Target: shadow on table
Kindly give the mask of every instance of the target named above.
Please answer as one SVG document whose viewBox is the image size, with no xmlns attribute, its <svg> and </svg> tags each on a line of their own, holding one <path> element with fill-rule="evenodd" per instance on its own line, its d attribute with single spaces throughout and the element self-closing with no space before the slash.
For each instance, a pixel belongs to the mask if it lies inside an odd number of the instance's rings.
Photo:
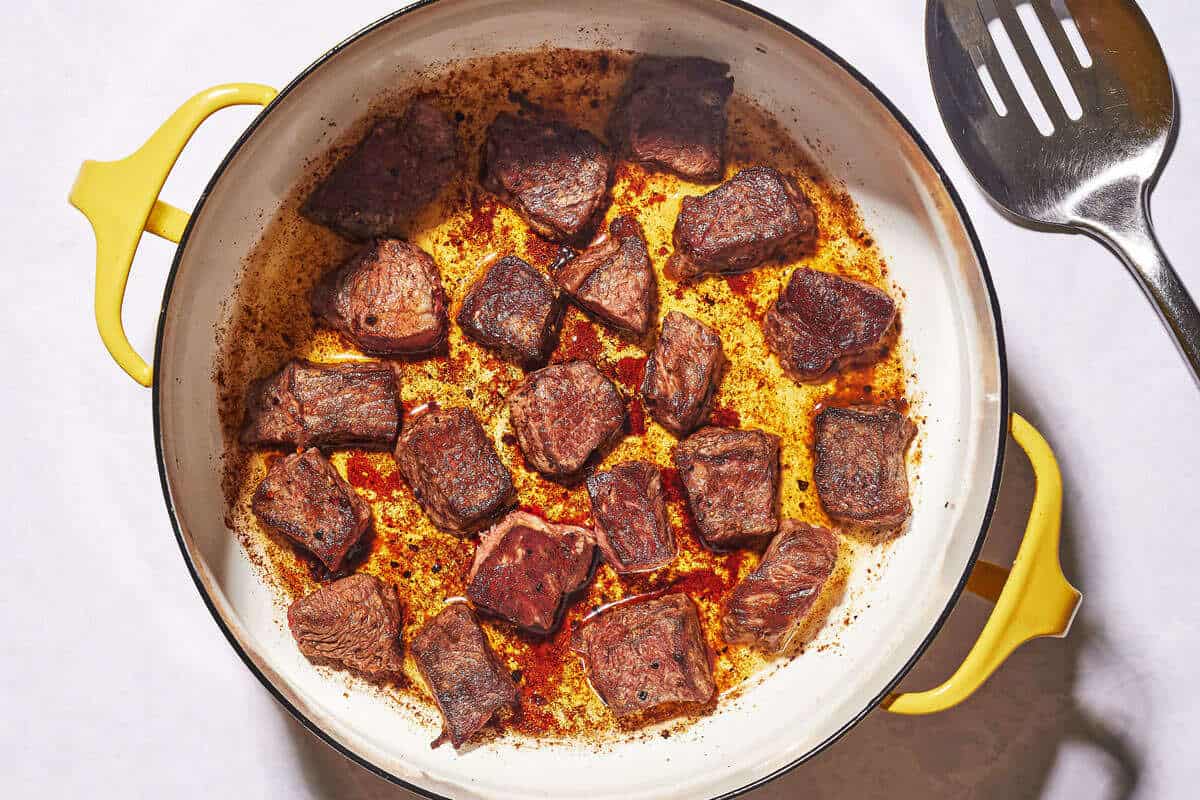
<svg viewBox="0 0 1200 800">
<path fill-rule="evenodd" d="M 810 800 L 968 798 L 975 800 L 1015 800 L 1042 797 L 1051 780 L 1055 763 L 1066 747 L 1088 749 L 1088 764 L 1103 763 L 1108 775 L 1088 776 L 1091 800 L 1120 800 L 1134 795 L 1140 772 L 1139 740 L 1149 729 L 1148 711 L 1136 679 L 1106 682 L 1106 688 L 1122 696 L 1107 697 L 1106 704 L 1123 709 L 1120 723 L 1101 718 L 1083 707 L 1075 698 L 1084 654 L 1090 663 L 1103 662 L 1109 672 L 1127 659 L 1104 634 L 1103 620 L 1090 617 L 1086 600 L 1070 634 L 1065 640 L 1041 639 L 1022 646 L 972 698 L 953 710 L 925 717 L 904 717 L 877 710 L 823 754 L 747 797 L 751 800 L 780 800 L 802 796 Z M 295 743 L 298 761 L 316 796 L 358 799 L 414 797 L 341 757 L 288 717 L 287 724 Z M 956 668 L 985 623 L 990 604 L 965 594 L 936 640 L 901 686 L 916 691 L 938 684 Z M 1019 545 L 1033 491 L 1033 473 L 1021 450 L 1011 440 L 1006 470 L 984 557 L 1009 564 Z M 1062 561 L 1067 577 L 1087 594 L 1090 586 L 1075 557 L 1075 544 L 1088 532 L 1074 529 L 1070 501 L 1064 506 Z M 1012 389 L 1013 408 L 1039 424 L 1035 407 L 1015 383 Z M 1059 796 L 1079 796 L 1066 786 Z M 1053 426 L 1042 428 L 1053 444 Z"/>
</svg>

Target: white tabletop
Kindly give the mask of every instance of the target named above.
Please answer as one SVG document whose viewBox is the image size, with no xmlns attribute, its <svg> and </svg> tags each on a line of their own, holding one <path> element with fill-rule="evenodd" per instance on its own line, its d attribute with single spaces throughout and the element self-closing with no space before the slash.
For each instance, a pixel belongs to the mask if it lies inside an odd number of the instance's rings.
<svg viewBox="0 0 1200 800">
<path fill-rule="evenodd" d="M 85 220 L 65 202 L 80 160 L 127 155 L 184 97 L 210 84 L 241 79 L 281 85 L 330 45 L 393 8 L 386 0 L 160 2 L 63 0 L 13 5 L 0 29 L 4 156 L 0 161 L 0 218 L 9 288 L 0 341 L 7 384 L 0 407 L 11 424 L 1 468 L 7 514 L 0 536 L 0 637 L 0 794 L 13 797 L 410 797 L 337 755 L 294 722 L 239 661 L 209 616 L 180 558 L 161 499 L 151 434 L 150 393 L 134 385 L 108 358 L 92 325 L 93 241 Z M 926 78 L 919 2 L 813 2 L 763 2 L 841 53 L 887 93 L 925 136 L 965 198 L 989 258 L 1004 314 L 1013 407 L 1039 425 L 1058 451 L 1067 487 L 1063 561 L 1068 575 L 1087 596 L 1070 638 L 1026 645 L 970 702 L 932 718 L 897 718 L 878 710 L 827 752 L 756 794 L 753 798 L 1194 798 L 1200 779 L 1200 703 L 1194 682 L 1200 651 L 1197 563 L 1200 559 L 1200 396 L 1152 311 L 1117 261 L 1086 238 L 1025 232 L 1000 218 L 976 190 L 941 126 Z M 1200 147 L 1189 115 L 1200 103 L 1200 5 L 1184 0 L 1144 0 L 1178 81 L 1185 127 L 1155 197 L 1158 232 L 1184 278 L 1200 293 L 1200 266 L 1189 251 L 1196 221 Z M 187 208 L 253 110 L 224 111 L 200 130 L 169 181 L 163 198 Z M 144 241 L 131 282 L 125 317 L 135 346 L 149 354 L 170 245 Z M 981 625 L 987 607 L 967 598 L 904 686 L 922 689 L 949 673 Z M 1029 497 L 1029 469 L 1014 448 L 988 548 L 997 559 L 1013 553 Z"/>
</svg>

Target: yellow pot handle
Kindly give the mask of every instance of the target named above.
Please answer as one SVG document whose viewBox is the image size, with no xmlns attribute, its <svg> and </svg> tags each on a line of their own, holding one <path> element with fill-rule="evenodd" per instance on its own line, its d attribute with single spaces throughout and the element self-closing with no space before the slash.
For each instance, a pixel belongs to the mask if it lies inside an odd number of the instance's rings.
<svg viewBox="0 0 1200 800">
<path fill-rule="evenodd" d="M 266 85 L 239 83 L 212 87 L 188 99 L 136 152 L 124 159 L 108 162 L 84 161 L 68 200 L 90 220 L 97 240 L 95 314 L 101 338 L 115 361 L 141 385 L 151 386 L 153 369 L 132 347 L 123 328 L 121 310 L 128 277 L 136 249 L 145 230 L 176 243 L 181 239 L 190 215 L 158 199 L 158 195 L 177 158 L 199 125 L 214 112 L 231 105 L 268 104 L 278 92 Z"/>
<path fill-rule="evenodd" d="M 963 701 L 979 688 L 1015 649 L 1026 641 L 1043 636 L 1065 637 L 1083 597 L 1064 577 L 1059 560 L 1059 549 L 1062 496 L 1061 474 L 1051 448 L 1039 432 L 1021 416 L 1012 414 L 1011 433 L 1030 459 L 1036 480 L 1035 494 L 1025 534 L 1011 570 L 986 561 L 978 561 L 969 578 L 966 588 L 996 604 L 979 638 L 956 672 L 940 686 L 923 692 L 892 694 L 882 704 L 885 709 L 900 714 L 926 714 L 945 710 Z"/>
</svg>

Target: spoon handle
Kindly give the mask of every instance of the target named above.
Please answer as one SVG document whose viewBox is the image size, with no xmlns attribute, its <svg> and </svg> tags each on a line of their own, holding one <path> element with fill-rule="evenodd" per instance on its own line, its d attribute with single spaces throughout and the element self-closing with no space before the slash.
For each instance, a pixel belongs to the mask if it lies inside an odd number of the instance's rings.
<svg viewBox="0 0 1200 800">
<path fill-rule="evenodd" d="M 1200 310 L 1163 251 L 1155 235 L 1148 208 L 1148 192 L 1142 191 L 1136 206 L 1130 209 L 1132 213 L 1109 216 L 1101 225 L 1094 219 L 1085 229 L 1119 256 L 1154 305 L 1160 317 L 1173 336 L 1179 349 L 1189 366 L 1194 380 L 1200 386 Z"/>
</svg>

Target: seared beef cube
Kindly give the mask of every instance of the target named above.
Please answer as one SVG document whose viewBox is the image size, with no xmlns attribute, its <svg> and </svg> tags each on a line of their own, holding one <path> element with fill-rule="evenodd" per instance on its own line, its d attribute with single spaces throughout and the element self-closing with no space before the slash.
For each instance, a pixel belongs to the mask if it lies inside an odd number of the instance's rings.
<svg viewBox="0 0 1200 800">
<path fill-rule="evenodd" d="M 354 574 L 331 583 L 292 603 L 287 614 L 289 627 L 302 653 L 313 663 L 337 665 L 371 676 L 399 675 L 403 670 L 403 657 L 400 650 L 402 616 L 400 602 L 395 588 L 368 574 Z"/>
<path fill-rule="evenodd" d="M 668 520 L 661 475 L 657 467 L 645 462 L 636 461 L 617 464 L 610 471 L 594 473 L 587 481 L 598 546 L 608 562 L 618 573 L 624 574 L 654 570 L 670 562 L 676 556 L 676 545 Z"/>
<path fill-rule="evenodd" d="M 559 625 L 568 598 L 582 588 L 590 577 L 595 548 L 591 531 L 574 525 L 553 524 L 526 512 L 514 511 L 482 535 L 468 577 L 467 596 L 475 606 L 535 635 L 547 635 Z"/>
<path fill-rule="evenodd" d="M 499 661 L 489 646 L 486 636 L 467 605 L 460 601 L 448 605 L 418 632 L 412 643 L 412 651 L 418 666 L 445 720 L 442 732 L 433 743 L 434 748 L 448 740 L 458 749 L 472 737 L 501 709 L 514 706 L 517 700 L 517 690 L 509 672 Z"/>
<path fill-rule="evenodd" d="M 275 460 L 252 498 L 252 510 L 264 525 L 288 537 L 311 552 L 333 573 L 338 570 L 347 552 L 364 534 L 371 522 L 371 513 L 368 505 L 340 475 L 331 463 L 314 447 L 300 453 L 292 453 Z"/>
<path fill-rule="evenodd" d="M 680 312 L 672 311 L 665 318 L 657 344 L 647 361 L 641 390 L 646 409 L 660 424 L 677 437 L 684 436 L 702 422 L 708 414 L 713 396 L 719 384 L 725 361 L 722 343 L 715 330 Z"/>
<path fill-rule="evenodd" d="M 491 265 L 467 292 L 457 317 L 458 323 L 467 335 L 486 347 L 496 350 L 504 357 L 525 365 L 535 365 L 545 361 L 555 345 L 560 306 L 556 290 L 547 277 L 519 258 L 508 256 Z"/>
<path fill-rule="evenodd" d="M 483 184 L 517 209 L 533 230 L 544 237 L 557 240 L 579 240 L 591 231 L 595 218 L 604 206 L 614 161 L 609 149 L 589 132 L 558 121 L 500 113 L 488 128 L 483 151 Z"/>
<path fill-rule="evenodd" d="M 870 528 L 882 529 L 899 527 L 911 512 L 905 453 L 916 432 L 916 426 L 908 418 L 888 406 L 857 405 L 844 408 L 834 407 L 824 409 L 816 418 L 814 478 L 818 495 L 825 510 L 832 518 Z"/>
<path fill-rule="evenodd" d="M 313 311 L 329 326 L 346 334 L 368 353 L 379 355 L 406 355 L 426 353 L 440 349 L 446 343 L 448 320 L 445 297 L 438 268 L 429 255 L 409 242 L 392 239 L 381 239 L 373 242 L 319 282 L 313 293 Z"/>
<path fill-rule="evenodd" d="M 306 217 L 347 237 L 363 239 L 378 236 L 402 236 L 409 217 L 436 197 L 457 169 L 457 138 L 454 126 L 429 98 L 420 98 L 413 102 L 402 117 L 384 119 L 376 123 L 367 135 L 349 155 L 342 159 L 312 193 L 301 210 Z"/>
<path fill-rule="evenodd" d="M 615 385 L 590 363 L 581 360 L 552 365 L 530 374 L 508 399 L 512 421 L 520 447 L 528 463 L 545 476 L 554 479 L 568 479 L 580 472 L 593 454 L 611 442 L 620 432 L 624 418 L 623 401 Z"/>
<path fill-rule="evenodd" d="M 726 116 L 725 107 L 734 87 L 728 65 L 704 58 L 644 56 L 637 61 L 608 126 L 609 140 L 636 161 L 673 172 L 691 181 L 718 182 L 723 175 Z"/>
<path fill-rule="evenodd" d="M 303 361 L 291 361 L 275 374 L 253 384 L 248 395 L 246 421 L 241 436 L 242 443 L 299 447 L 339 447 L 390 448 L 395 441 L 400 425 L 400 405 L 396 373 L 388 365 L 377 363 L 347 362 L 336 364 L 319 364 Z"/>
<path fill-rule="evenodd" d="M 786 519 L 755 570 L 738 583 L 728 600 L 722 620 L 722 636 L 730 644 L 748 644 L 774 654 L 786 649 L 799 629 L 804 616 L 812 606 L 836 565 L 838 550 L 837 538 L 829 530 Z"/>
<path fill-rule="evenodd" d="M 623 216 L 612 220 L 609 235 L 601 237 L 576 257 L 566 263 L 556 274 L 555 279 L 577 304 L 615 328 L 640 335 L 645 333 L 651 324 L 657 291 L 657 281 L 651 265 L 642 229 L 634 217 Z"/>
<path fill-rule="evenodd" d="M 668 704 L 708 702 L 714 695 L 715 687 L 698 613 L 692 600 L 686 594 L 674 593 L 655 599 L 622 603 L 600 613 L 585 623 L 575 634 L 573 648 L 584 657 L 592 685 L 617 717 L 653 710 Z"/>
<path fill-rule="evenodd" d="M 667 264 L 668 273 L 678 280 L 692 279 L 707 273 L 734 273 L 752 269 L 772 257 L 812 243 L 816 237 L 816 216 L 809 201 L 792 179 L 769 167 L 755 167 L 740 171 L 729 180 L 703 196 L 683 198 L 673 233 L 674 252 Z"/>
<path fill-rule="evenodd" d="M 701 537 L 707 545 L 715 549 L 726 549 L 774 534 L 778 526 L 779 441 L 776 436 L 757 430 L 739 430 L 716 427 L 704 427 L 676 446 L 674 456 L 691 510 Z"/>
<path fill-rule="evenodd" d="M 815 380 L 827 374 L 837 360 L 867 351 L 877 346 L 895 318 L 896 305 L 885 292 L 866 283 L 802 267 L 793 273 L 787 285 L 765 316 L 763 326 L 767 344 L 778 357 L 785 371 L 798 381 Z"/>
<path fill-rule="evenodd" d="M 466 407 L 429 410 L 409 420 L 397 444 L 396 456 L 400 471 L 411 488 L 418 502 L 437 527 L 455 533 L 466 533 L 482 526 L 513 501 L 515 495 L 510 473 L 498 457 L 493 443 L 487 436 L 475 415 Z"/>
</svg>

